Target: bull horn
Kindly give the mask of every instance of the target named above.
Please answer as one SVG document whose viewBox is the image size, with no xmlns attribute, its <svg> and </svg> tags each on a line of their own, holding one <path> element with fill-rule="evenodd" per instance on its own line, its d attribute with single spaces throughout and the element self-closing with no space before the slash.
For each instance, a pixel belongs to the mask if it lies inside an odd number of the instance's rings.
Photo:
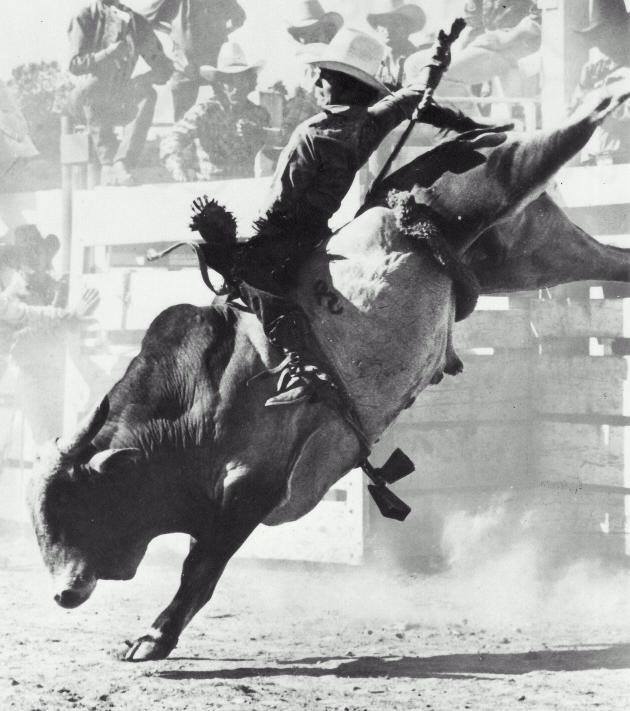
<svg viewBox="0 0 630 711">
<path fill-rule="evenodd" d="M 128 465 L 137 463 L 141 455 L 140 449 L 135 448 L 125 448 L 121 449 L 109 449 L 96 453 L 89 461 L 87 465 L 88 469 L 101 474 L 108 474 L 124 467 Z"/>
<path fill-rule="evenodd" d="M 57 447 L 60 453 L 64 457 L 75 457 L 81 453 L 91 442 L 103 426 L 109 414 L 109 401 L 108 396 L 105 396 L 89 415 L 85 418 L 71 437 L 67 438 L 59 438 L 57 441 Z"/>
</svg>

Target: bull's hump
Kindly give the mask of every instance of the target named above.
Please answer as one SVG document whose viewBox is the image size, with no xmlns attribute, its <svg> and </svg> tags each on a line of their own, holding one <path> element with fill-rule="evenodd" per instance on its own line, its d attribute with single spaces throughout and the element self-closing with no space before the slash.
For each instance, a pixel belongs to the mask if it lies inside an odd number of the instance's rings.
<svg viewBox="0 0 630 711">
<path fill-rule="evenodd" d="M 180 304 L 168 308 L 155 318 L 144 336 L 141 351 L 131 362 L 125 374 L 109 393 L 110 417 L 94 442 L 98 449 L 136 447 L 150 456 L 163 447 L 179 450 L 189 446 L 197 446 L 207 440 L 213 430 L 207 414 L 211 410 L 209 404 L 218 398 L 215 374 L 224 371 L 233 353 L 239 317 L 234 310 L 224 305 L 201 307 L 185 304 Z"/>
</svg>

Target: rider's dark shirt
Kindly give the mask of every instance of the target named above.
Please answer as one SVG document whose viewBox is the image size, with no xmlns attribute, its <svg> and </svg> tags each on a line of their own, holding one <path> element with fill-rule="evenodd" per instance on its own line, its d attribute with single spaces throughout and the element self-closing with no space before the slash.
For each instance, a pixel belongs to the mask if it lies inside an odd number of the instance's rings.
<svg viewBox="0 0 630 711">
<path fill-rule="evenodd" d="M 302 123 L 296 128 L 282 153 L 266 200 L 261 211 L 262 216 L 271 211 L 289 214 L 300 213 L 309 224 L 325 227 L 349 190 L 357 172 L 365 163 L 387 134 L 404 120 L 411 117 L 423 94 L 424 90 L 408 87 L 382 99 L 372 106 L 331 105 L 324 107 L 323 111 Z M 422 116 L 422 121 L 443 128 L 455 128 L 460 131 L 477 127 L 474 121 L 465 126 L 455 122 L 457 113 L 433 103 Z"/>
</svg>

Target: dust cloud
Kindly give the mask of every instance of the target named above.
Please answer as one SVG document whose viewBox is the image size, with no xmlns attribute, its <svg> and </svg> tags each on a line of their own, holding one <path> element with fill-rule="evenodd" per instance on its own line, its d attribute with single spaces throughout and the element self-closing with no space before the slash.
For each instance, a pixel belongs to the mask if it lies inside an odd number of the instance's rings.
<svg viewBox="0 0 630 711">
<path fill-rule="evenodd" d="M 485 625 L 515 623 L 535 620 L 541 624 L 545 622 L 568 624 L 585 619 L 604 626 L 630 617 L 630 571 L 589 556 L 559 559 L 555 554 L 554 541 L 533 532 L 505 535 L 514 528 L 505 525 L 509 512 L 500 504 L 478 514 L 454 513 L 446 522 L 443 532 L 443 543 L 448 561 L 448 571 L 442 577 L 451 597 L 469 608 L 469 617 Z"/>
<path fill-rule="evenodd" d="M 368 565 L 359 568 L 295 564 L 234 561 L 226 572 L 229 577 L 231 566 L 252 568 L 252 609 L 273 619 L 318 615 L 337 616 L 340 627 L 362 624 L 366 626 L 393 625 L 401 629 L 428 628 L 451 624 L 458 619 L 466 626 L 497 632 L 525 628 L 561 628 L 577 635 L 584 621 L 591 628 L 630 628 L 630 571 L 594 557 L 560 559 L 541 537 L 517 532 L 506 536 L 506 529 L 513 529 L 512 513 L 499 503 L 480 513 L 453 512 L 444 523 L 442 540 L 445 563 L 443 570 L 432 574 L 423 574 L 392 566 Z M 220 585 L 216 602 L 221 608 L 229 602 L 221 599 Z"/>
</svg>

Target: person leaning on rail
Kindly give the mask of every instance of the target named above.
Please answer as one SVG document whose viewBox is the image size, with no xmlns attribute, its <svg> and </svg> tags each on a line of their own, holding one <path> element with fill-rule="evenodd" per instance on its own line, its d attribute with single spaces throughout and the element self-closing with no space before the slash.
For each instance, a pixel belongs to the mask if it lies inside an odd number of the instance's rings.
<svg viewBox="0 0 630 711">
<path fill-rule="evenodd" d="M 25 328 L 52 329 L 62 325 L 73 325 L 90 316 L 99 303 L 98 290 L 86 289 L 76 303 L 69 307 L 55 306 L 57 292 L 61 284 L 51 276 L 53 258 L 59 247 L 59 241 L 55 235 L 49 235 L 44 239 L 35 225 L 20 225 L 0 241 L 0 355 L 6 359 L 18 333 Z"/>
</svg>

